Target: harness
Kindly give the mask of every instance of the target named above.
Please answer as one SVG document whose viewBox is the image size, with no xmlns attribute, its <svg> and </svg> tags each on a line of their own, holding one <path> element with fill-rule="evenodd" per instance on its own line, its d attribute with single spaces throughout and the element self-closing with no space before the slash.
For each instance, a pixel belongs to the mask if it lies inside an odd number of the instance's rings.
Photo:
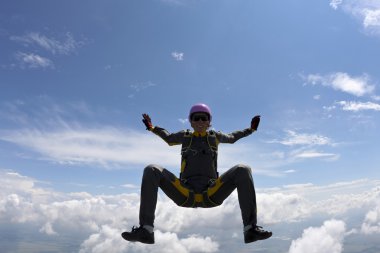
<svg viewBox="0 0 380 253">
<path fill-rule="evenodd" d="M 184 139 L 182 143 L 181 154 L 182 159 L 181 160 L 181 166 L 180 179 L 183 180 L 185 179 L 182 176 L 183 173 L 186 167 L 186 161 L 185 154 L 189 151 L 191 151 L 191 147 L 194 134 L 193 133 L 193 132 L 188 129 L 187 129 L 184 135 Z M 207 133 L 207 142 L 209 147 L 212 151 L 214 154 L 214 164 L 215 172 L 218 178 L 219 172 L 218 174 L 217 167 L 217 140 L 215 131 L 211 130 Z"/>
<path fill-rule="evenodd" d="M 216 193 L 223 184 L 220 177 L 213 182 L 213 184 L 209 186 L 209 188 L 201 193 L 196 193 L 191 189 L 190 189 L 183 185 L 181 180 L 177 178 L 176 177 L 172 183 L 174 186 L 182 195 L 186 197 L 185 201 L 183 203 L 179 203 L 178 205 L 184 207 L 191 207 L 189 208 L 201 207 L 208 208 L 218 206 L 223 203 L 217 203 L 213 201 L 212 201 L 210 197 Z"/>
<path fill-rule="evenodd" d="M 191 189 L 190 189 L 183 184 L 186 180 L 182 175 L 186 168 L 186 158 L 185 156 L 186 152 L 191 151 L 191 147 L 194 134 L 188 129 L 184 135 L 184 139 L 182 143 L 181 154 L 182 157 L 180 179 L 176 178 L 172 182 L 176 189 L 184 195 L 187 199 L 179 206 L 186 207 L 203 207 L 207 208 L 210 207 L 214 207 L 219 205 L 222 203 L 216 203 L 209 198 L 216 193 L 223 183 L 218 175 L 217 168 L 217 140 L 215 132 L 211 130 L 207 134 L 207 142 L 209 147 L 214 154 L 214 165 L 215 171 L 217 178 L 213 179 L 210 179 L 210 183 L 208 188 L 201 193 L 196 193 Z"/>
</svg>

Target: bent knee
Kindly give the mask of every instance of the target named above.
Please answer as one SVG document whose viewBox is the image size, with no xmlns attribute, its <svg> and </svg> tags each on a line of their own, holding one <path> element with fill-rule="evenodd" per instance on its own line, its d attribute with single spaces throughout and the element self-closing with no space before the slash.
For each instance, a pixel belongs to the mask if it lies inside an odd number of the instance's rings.
<svg viewBox="0 0 380 253">
<path fill-rule="evenodd" d="M 235 166 L 235 171 L 236 169 L 237 173 L 250 174 L 252 174 L 252 170 L 250 166 L 243 164 L 239 164 Z"/>
<path fill-rule="evenodd" d="M 154 173 L 155 170 L 157 170 L 161 172 L 163 171 L 163 168 L 160 166 L 155 164 L 151 164 L 147 166 L 146 166 L 144 170 L 144 174 L 147 173 Z"/>
</svg>

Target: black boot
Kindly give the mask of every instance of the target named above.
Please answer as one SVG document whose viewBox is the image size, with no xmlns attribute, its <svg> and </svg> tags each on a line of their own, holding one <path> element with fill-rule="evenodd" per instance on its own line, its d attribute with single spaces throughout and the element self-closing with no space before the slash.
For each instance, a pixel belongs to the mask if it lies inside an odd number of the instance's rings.
<svg viewBox="0 0 380 253">
<path fill-rule="evenodd" d="M 267 239 L 272 236 L 272 232 L 263 230 L 262 227 L 258 226 L 254 226 L 245 232 L 244 233 L 244 242 L 246 243 L 250 243 L 259 240 L 263 240 Z"/>
<path fill-rule="evenodd" d="M 139 227 L 133 227 L 131 232 L 124 232 L 120 235 L 126 240 L 132 242 L 139 242 L 147 244 L 153 244 L 155 243 L 154 238 L 154 232 L 151 233 L 147 230 L 141 226 Z"/>
</svg>

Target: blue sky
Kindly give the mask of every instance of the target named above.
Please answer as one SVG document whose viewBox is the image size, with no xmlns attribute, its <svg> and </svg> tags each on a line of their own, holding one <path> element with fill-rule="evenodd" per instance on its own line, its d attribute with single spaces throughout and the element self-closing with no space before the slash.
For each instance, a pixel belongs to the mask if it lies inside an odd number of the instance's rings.
<svg viewBox="0 0 380 253">
<path fill-rule="evenodd" d="M 376 0 L 277 1 L 129 0 L 97 1 L 4 1 L 0 13 L 0 168 L 1 178 L 0 219 L 1 225 L 0 240 L 8 252 L 111 252 L 162 252 L 162 247 L 168 252 L 302 252 L 308 243 L 328 237 L 330 243 L 315 245 L 315 252 L 354 252 L 367 253 L 380 250 L 375 239 L 380 233 L 380 181 L 378 147 L 380 116 L 379 68 L 380 38 L 380 4 Z M 219 171 L 223 172 L 237 163 L 245 163 L 252 167 L 258 195 L 259 223 L 274 232 L 274 239 L 249 245 L 242 244 L 240 211 L 235 193 L 222 206 L 211 210 L 193 210 L 177 208 L 163 195 L 159 198 L 156 225 L 157 248 L 149 248 L 120 241 L 120 232 L 138 224 L 139 189 L 143 167 L 151 163 L 158 163 L 177 174 L 180 160 L 179 147 L 170 147 L 146 130 L 141 121 L 141 113 L 150 113 L 153 123 L 172 131 L 189 128 L 187 115 L 191 105 L 198 102 L 208 103 L 213 112 L 213 128 L 225 132 L 247 128 L 253 115 L 260 114 L 262 119 L 258 132 L 232 145 L 220 145 Z M 11 238 L 15 243 L 6 243 Z"/>
</svg>

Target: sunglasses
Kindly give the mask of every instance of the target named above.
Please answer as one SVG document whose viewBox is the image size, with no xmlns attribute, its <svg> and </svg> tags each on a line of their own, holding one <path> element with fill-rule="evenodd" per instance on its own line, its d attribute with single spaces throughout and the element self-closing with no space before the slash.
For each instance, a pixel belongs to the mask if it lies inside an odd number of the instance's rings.
<svg viewBox="0 0 380 253">
<path fill-rule="evenodd" d="M 209 121 L 209 120 L 208 116 L 204 115 L 195 115 L 192 117 L 192 121 Z"/>
</svg>

